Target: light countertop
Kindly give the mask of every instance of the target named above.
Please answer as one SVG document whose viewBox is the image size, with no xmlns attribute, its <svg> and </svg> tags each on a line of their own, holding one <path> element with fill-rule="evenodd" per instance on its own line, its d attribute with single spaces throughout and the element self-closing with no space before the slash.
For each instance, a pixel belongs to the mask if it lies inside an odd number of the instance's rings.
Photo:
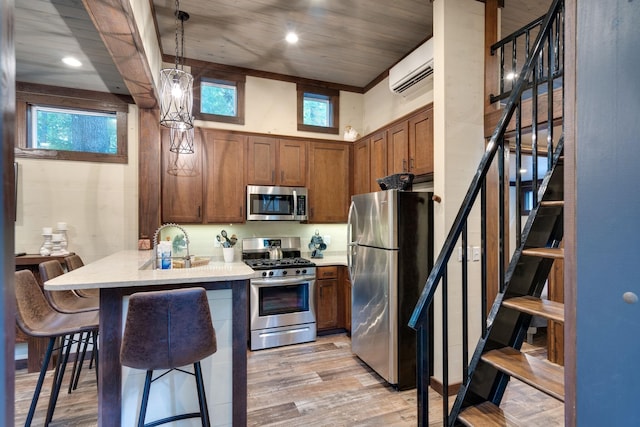
<svg viewBox="0 0 640 427">
<path fill-rule="evenodd" d="M 165 270 L 151 269 L 151 251 L 124 250 L 113 254 L 45 282 L 44 287 L 48 290 L 65 290 L 126 287 L 133 286 L 151 286 L 155 285 L 195 283 L 234 280 L 245 280 L 255 277 L 255 272 L 240 260 L 228 264 L 219 259 L 213 257 L 207 265 L 187 269 L 179 268 Z"/>
<path fill-rule="evenodd" d="M 336 265 L 343 266 L 347 266 L 347 257 L 346 252 L 323 252 L 323 258 L 311 258 L 309 254 L 303 254 L 307 258 L 314 263 L 319 267 L 326 266 L 331 266 Z"/>
</svg>

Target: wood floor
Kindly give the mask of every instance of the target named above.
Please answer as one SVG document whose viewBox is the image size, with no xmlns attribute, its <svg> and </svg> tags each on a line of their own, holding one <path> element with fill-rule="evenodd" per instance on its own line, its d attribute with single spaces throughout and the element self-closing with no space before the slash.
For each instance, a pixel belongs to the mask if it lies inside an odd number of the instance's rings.
<svg viewBox="0 0 640 427">
<path fill-rule="evenodd" d="M 416 426 L 416 390 L 397 392 L 351 353 L 349 337 L 340 334 L 317 338 L 316 342 L 248 353 L 248 426 Z M 513 379 L 508 386 L 502 408 L 516 418 L 520 426 L 564 426 L 562 404 Z M 85 366 L 78 389 L 71 394 L 67 394 L 66 389 L 61 391 L 53 421 L 50 426 L 97 426 L 97 397 L 94 372 Z M 16 374 L 16 426 L 23 425 L 38 374 L 28 374 L 19 370 Z M 51 380 L 50 376 L 46 379 L 33 426 L 43 426 Z M 441 425 L 441 399 L 434 393 L 430 393 L 431 406 L 430 425 Z M 529 347 L 526 351 L 544 358 L 544 349 Z"/>
</svg>

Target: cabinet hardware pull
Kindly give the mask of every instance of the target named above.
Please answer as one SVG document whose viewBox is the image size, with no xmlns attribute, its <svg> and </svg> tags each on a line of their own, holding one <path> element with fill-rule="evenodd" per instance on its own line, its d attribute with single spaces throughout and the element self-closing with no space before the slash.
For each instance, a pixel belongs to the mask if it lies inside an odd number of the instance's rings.
<svg viewBox="0 0 640 427">
<path fill-rule="evenodd" d="M 285 181 L 284 180 L 284 171 L 281 171 L 281 182 Z"/>
<path fill-rule="evenodd" d="M 407 163 L 406 159 L 403 159 L 402 162 L 402 166 L 403 172 L 407 172 Z"/>
<path fill-rule="evenodd" d="M 410 161 L 410 171 L 415 169 L 415 163 L 413 158 L 411 158 Z"/>
</svg>

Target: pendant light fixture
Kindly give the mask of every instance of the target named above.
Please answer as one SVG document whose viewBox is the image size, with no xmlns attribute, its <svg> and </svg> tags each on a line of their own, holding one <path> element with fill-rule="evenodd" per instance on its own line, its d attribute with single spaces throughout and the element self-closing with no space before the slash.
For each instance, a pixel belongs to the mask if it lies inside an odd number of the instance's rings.
<svg viewBox="0 0 640 427">
<path fill-rule="evenodd" d="M 189 19 L 189 14 L 179 9 L 179 0 L 176 0 L 175 21 L 176 25 L 175 40 L 175 68 L 166 68 L 161 70 L 160 77 L 160 124 L 164 126 L 178 131 L 186 137 L 187 133 L 193 129 L 193 118 L 192 114 L 193 98 L 193 76 L 189 73 L 184 71 L 184 22 Z M 191 131 L 191 141 L 194 135 Z M 193 144 L 190 145 L 193 153 Z"/>
<path fill-rule="evenodd" d="M 194 129 L 192 126 L 190 129 L 170 128 L 170 151 L 175 153 L 182 154 L 194 154 Z"/>
</svg>

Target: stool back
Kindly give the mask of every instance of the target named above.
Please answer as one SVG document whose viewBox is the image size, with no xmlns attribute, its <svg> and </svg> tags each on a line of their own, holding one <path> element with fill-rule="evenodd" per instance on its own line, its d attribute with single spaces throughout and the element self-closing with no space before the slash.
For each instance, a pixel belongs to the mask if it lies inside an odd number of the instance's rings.
<svg viewBox="0 0 640 427">
<path fill-rule="evenodd" d="M 216 352 L 217 348 L 216 334 L 212 322 L 206 292 L 202 287 L 172 290 L 135 293 L 130 296 L 120 356 L 122 365 L 145 370 L 170 369 L 195 363 Z"/>
<path fill-rule="evenodd" d="M 65 263 L 68 271 L 71 271 L 81 267 L 85 265 L 84 264 L 80 256 L 75 254 L 74 255 L 70 255 L 64 258 Z"/>
<path fill-rule="evenodd" d="M 29 270 L 20 270 L 15 273 L 16 320 L 18 325 L 23 332 L 31 336 L 42 336 L 40 337 L 56 335 L 50 331 L 55 326 L 53 320 L 57 314 L 51 307 L 45 298 L 41 289 L 33 273 Z"/>
</svg>

